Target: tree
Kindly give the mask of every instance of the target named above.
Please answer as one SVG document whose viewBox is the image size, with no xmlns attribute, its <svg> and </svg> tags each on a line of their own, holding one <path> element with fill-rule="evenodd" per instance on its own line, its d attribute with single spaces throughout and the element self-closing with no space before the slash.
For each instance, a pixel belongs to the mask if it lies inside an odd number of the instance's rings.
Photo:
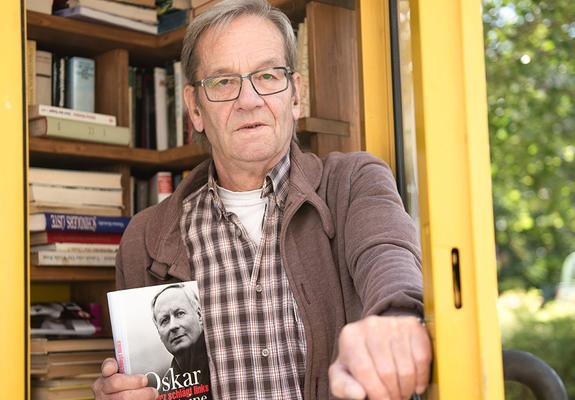
<svg viewBox="0 0 575 400">
<path fill-rule="evenodd" d="M 484 26 L 485 38 L 494 206 L 500 285 L 501 290 L 517 287 L 535 287 L 548 289 L 557 285 L 563 260 L 575 247 L 575 3 L 571 0 L 484 0 Z"/>
</svg>

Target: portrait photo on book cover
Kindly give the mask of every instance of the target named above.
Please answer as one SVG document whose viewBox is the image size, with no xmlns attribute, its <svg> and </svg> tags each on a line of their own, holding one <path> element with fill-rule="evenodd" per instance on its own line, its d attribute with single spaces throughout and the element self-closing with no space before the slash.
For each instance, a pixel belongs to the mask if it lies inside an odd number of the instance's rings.
<svg viewBox="0 0 575 400">
<path fill-rule="evenodd" d="M 159 399 L 191 399 L 206 400 L 211 399 L 209 387 L 209 366 L 203 328 L 201 311 L 196 282 L 184 282 L 179 283 L 110 292 L 108 297 L 116 354 L 121 371 L 130 374 L 146 374 L 148 378 L 148 386 L 156 387 L 160 394 Z"/>
</svg>

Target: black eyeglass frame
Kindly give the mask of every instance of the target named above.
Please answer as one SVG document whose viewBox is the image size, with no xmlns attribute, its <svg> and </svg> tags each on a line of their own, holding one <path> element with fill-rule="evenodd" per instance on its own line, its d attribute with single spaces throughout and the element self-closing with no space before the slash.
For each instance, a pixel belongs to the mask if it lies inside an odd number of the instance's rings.
<svg viewBox="0 0 575 400">
<path fill-rule="evenodd" d="M 288 89 L 291 78 L 294 72 L 290 67 L 284 66 L 279 66 L 275 67 L 269 67 L 260 69 L 243 75 L 231 73 L 207 77 L 201 80 L 196 81 L 191 84 L 194 87 L 202 86 L 207 99 L 211 102 L 228 102 L 237 100 L 241 94 L 244 79 L 247 79 L 256 93 L 260 96 L 267 96 L 276 94 L 284 91 Z M 233 77 L 240 78 L 240 87 L 237 96 L 233 98 L 224 100 L 211 100 L 204 82 L 217 78 L 221 78 L 222 77 Z M 253 75 L 270 69 L 277 70 L 283 70 L 287 79 L 285 88 L 271 93 L 267 93 L 263 94 L 259 92 L 252 80 Z"/>
</svg>

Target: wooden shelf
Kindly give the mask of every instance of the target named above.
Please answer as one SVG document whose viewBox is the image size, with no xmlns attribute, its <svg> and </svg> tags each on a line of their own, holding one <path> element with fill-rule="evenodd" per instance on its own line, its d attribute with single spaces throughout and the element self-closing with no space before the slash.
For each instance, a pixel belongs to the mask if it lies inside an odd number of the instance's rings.
<svg viewBox="0 0 575 400">
<path fill-rule="evenodd" d="M 86 281 L 93 282 L 97 281 L 102 282 L 114 281 L 115 277 L 115 269 L 112 267 L 62 267 L 40 266 L 30 265 L 30 278 L 32 282 L 77 282 Z"/>
<path fill-rule="evenodd" d="M 32 137 L 29 142 L 30 156 L 30 162 L 32 166 L 58 167 L 92 165 L 124 164 L 141 171 L 148 171 L 161 169 L 176 170 L 190 169 L 209 156 L 206 150 L 195 144 L 190 144 L 162 151 L 94 143 L 69 141 L 45 138 Z M 315 118 L 306 118 L 298 120 L 298 133 L 315 133 L 342 136 L 349 136 L 349 124 L 345 122 Z"/>
</svg>

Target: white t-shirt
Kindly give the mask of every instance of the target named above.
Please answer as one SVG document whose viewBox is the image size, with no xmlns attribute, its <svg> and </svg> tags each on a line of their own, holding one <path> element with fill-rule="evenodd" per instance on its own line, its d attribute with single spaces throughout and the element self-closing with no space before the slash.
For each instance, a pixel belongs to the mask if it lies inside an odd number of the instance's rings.
<svg viewBox="0 0 575 400">
<path fill-rule="evenodd" d="M 236 192 L 230 191 L 218 185 L 217 187 L 218 193 L 227 212 L 231 212 L 237 215 L 241 223 L 255 244 L 259 246 L 262 233 L 263 220 L 265 215 L 267 200 L 266 198 L 261 198 L 262 189 L 244 192 Z"/>
</svg>

